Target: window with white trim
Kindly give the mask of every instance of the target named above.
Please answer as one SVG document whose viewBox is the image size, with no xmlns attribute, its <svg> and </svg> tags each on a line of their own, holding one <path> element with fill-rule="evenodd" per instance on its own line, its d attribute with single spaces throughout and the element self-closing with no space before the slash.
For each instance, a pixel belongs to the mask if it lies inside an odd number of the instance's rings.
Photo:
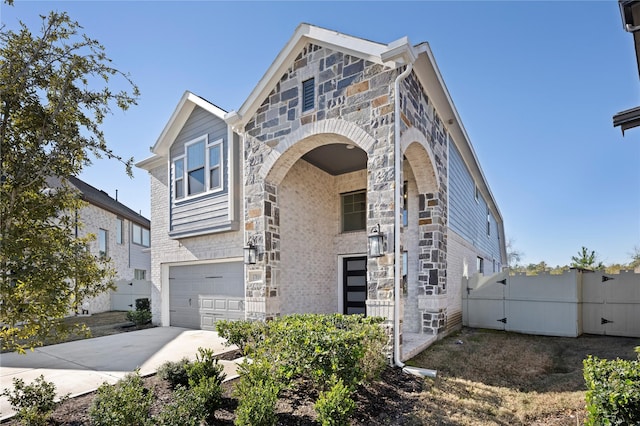
<svg viewBox="0 0 640 426">
<path fill-rule="evenodd" d="M 119 217 L 116 220 L 116 243 L 119 244 L 123 244 L 124 242 L 124 219 L 123 219 Z"/>
<path fill-rule="evenodd" d="M 173 175 L 174 199 L 179 200 L 187 197 L 194 196 L 208 192 L 215 192 L 223 189 L 223 138 L 209 143 L 207 134 L 185 144 L 185 155 L 173 158 Z"/>
<path fill-rule="evenodd" d="M 104 229 L 99 229 L 98 236 L 98 241 L 99 253 L 100 257 L 107 257 L 108 255 L 108 231 Z"/>
<path fill-rule="evenodd" d="M 134 279 L 137 280 L 146 280 L 146 270 L 138 269 L 134 269 Z"/>
<path fill-rule="evenodd" d="M 132 224 L 132 240 L 134 244 L 141 245 L 145 247 L 150 247 L 150 233 L 149 229 L 144 228 L 136 224 Z"/>
</svg>

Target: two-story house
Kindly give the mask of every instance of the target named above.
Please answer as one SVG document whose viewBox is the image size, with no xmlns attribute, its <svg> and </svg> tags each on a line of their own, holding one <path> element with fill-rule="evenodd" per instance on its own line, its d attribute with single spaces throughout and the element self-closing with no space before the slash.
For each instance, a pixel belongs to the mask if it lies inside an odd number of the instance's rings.
<svg viewBox="0 0 640 426">
<path fill-rule="evenodd" d="M 463 278 L 477 271 L 487 273 L 498 272 L 507 261 L 502 217 L 428 44 L 412 45 L 406 37 L 386 45 L 301 23 L 238 111 L 227 112 L 190 92 L 185 93 L 153 147 L 153 157 L 136 164 L 151 173 L 152 307 L 155 324 L 211 329 L 219 318 L 265 320 L 282 315 L 304 312 L 362 314 L 384 317 L 394 336 L 394 359 L 404 360 L 436 339 L 461 325 Z"/>
<path fill-rule="evenodd" d="M 96 237 L 89 250 L 97 256 L 107 256 L 111 261 L 111 265 L 115 271 L 115 282 L 117 289 L 112 292 L 107 292 L 84 302 L 82 307 L 84 311 L 91 314 L 113 310 L 135 310 L 135 298 L 150 297 L 149 275 L 151 270 L 150 233 L 150 221 L 101 190 L 90 185 L 76 177 L 68 177 L 67 182 L 78 190 L 81 198 L 86 202 L 85 206 L 77 212 L 77 225 L 75 229 L 76 236 L 82 237 L 93 233 Z M 55 178 L 49 184 L 56 185 Z"/>
</svg>

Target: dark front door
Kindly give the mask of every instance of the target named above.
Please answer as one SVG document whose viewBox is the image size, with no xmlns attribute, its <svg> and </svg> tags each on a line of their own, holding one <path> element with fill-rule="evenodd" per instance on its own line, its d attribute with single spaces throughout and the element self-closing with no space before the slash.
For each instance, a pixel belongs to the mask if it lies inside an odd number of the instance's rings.
<svg viewBox="0 0 640 426">
<path fill-rule="evenodd" d="M 367 258 L 366 257 L 352 257 L 343 259 L 343 270 L 344 314 L 366 314 L 367 283 L 366 280 L 366 270 Z"/>
</svg>

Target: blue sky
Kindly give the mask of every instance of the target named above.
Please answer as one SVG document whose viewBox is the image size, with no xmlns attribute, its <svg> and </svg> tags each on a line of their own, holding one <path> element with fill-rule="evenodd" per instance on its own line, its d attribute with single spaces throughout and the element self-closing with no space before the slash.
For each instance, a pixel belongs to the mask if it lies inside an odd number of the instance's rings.
<svg viewBox="0 0 640 426">
<path fill-rule="evenodd" d="M 111 148 L 124 157 L 148 158 L 152 147 L 185 90 L 190 90 L 228 111 L 238 109 L 301 21 L 386 44 L 406 35 L 415 44 L 428 41 L 503 215 L 506 234 L 524 254 L 524 263 L 567 264 L 583 245 L 597 252 L 605 263 L 627 262 L 634 246 L 640 246 L 640 128 L 632 129 L 623 138 L 619 129 L 612 127 L 612 114 L 640 104 L 640 85 L 631 35 L 623 31 L 617 1 L 588 2 L 459 1 L 365 2 L 284 2 L 52 1 L 16 1 L 14 6 L 0 5 L 0 20 L 9 28 L 15 28 L 19 19 L 35 30 L 39 16 L 51 10 L 66 11 L 83 26 L 86 34 L 102 42 L 117 68 L 129 72 L 142 91 L 138 106 L 109 118 L 103 127 Z M 149 179 L 145 171 L 136 170 L 134 180 L 127 178 L 122 167 L 113 161 L 99 160 L 80 177 L 114 196 L 118 189 L 119 200 L 148 217 L 150 209 Z"/>
</svg>

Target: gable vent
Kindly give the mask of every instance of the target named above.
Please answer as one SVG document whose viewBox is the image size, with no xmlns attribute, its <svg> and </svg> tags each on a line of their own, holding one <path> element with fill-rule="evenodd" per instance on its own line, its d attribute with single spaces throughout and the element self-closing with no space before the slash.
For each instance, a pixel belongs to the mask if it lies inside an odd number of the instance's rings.
<svg viewBox="0 0 640 426">
<path fill-rule="evenodd" d="M 314 78 L 310 78 L 302 83 L 302 110 L 303 112 L 314 109 L 315 91 L 315 85 Z"/>
</svg>

